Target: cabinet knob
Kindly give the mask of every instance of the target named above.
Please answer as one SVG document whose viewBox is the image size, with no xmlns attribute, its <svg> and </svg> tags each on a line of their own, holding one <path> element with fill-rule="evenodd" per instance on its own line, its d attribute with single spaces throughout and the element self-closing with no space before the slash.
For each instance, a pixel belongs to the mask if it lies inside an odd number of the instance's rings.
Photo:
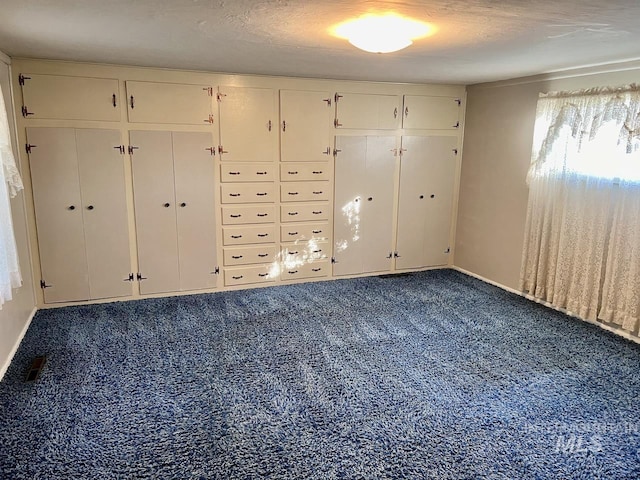
<svg viewBox="0 0 640 480">
<path fill-rule="evenodd" d="M 424 199 L 424 195 L 420 195 L 419 197 L 420 199 Z"/>
<path fill-rule="evenodd" d="M 162 205 L 166 208 L 169 208 L 170 207 L 170 203 L 164 203 L 164 205 Z"/>
<path fill-rule="evenodd" d="M 93 210 L 94 208 L 94 206 L 92 205 L 90 205 L 86 208 L 89 210 Z"/>
<path fill-rule="evenodd" d="M 367 197 L 369 198 L 366 200 L 371 201 L 373 200 L 373 197 Z"/>
<path fill-rule="evenodd" d="M 186 207 L 187 204 L 184 202 L 183 202 L 179 205 L 182 207 Z"/>
<path fill-rule="evenodd" d="M 75 210 L 76 207 L 73 205 L 72 205 L 68 207 L 68 210 Z"/>
<path fill-rule="evenodd" d="M 435 198 L 435 194 L 433 194 L 429 197 L 431 198 Z"/>
</svg>

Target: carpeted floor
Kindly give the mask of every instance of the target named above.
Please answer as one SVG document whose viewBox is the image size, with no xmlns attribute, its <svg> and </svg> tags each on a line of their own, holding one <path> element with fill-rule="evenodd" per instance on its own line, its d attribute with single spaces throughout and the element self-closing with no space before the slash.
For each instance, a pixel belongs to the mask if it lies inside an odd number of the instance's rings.
<svg viewBox="0 0 640 480">
<path fill-rule="evenodd" d="M 0 479 L 95 479 L 164 478 L 399 479 L 635 479 L 640 477 L 640 346 L 456 272 L 445 270 L 388 278 L 368 278 L 153 300 L 39 311 L 0 388 Z M 32 357 L 47 353 L 47 365 L 37 383 L 22 382 Z"/>
</svg>

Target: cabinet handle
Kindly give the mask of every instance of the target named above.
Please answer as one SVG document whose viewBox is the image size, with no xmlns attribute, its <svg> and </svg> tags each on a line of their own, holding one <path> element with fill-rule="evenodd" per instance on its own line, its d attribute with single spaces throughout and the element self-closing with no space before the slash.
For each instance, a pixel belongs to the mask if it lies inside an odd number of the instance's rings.
<svg viewBox="0 0 640 480">
<path fill-rule="evenodd" d="M 369 198 L 366 200 L 371 201 L 373 200 L 373 197 L 367 197 Z"/>
<path fill-rule="evenodd" d="M 231 235 L 231 238 L 234 239 L 238 239 L 242 238 L 242 235 Z"/>
<path fill-rule="evenodd" d="M 317 175 L 321 174 L 324 172 L 322 171 L 312 171 L 312 174 Z"/>
<path fill-rule="evenodd" d="M 460 127 L 460 123 L 458 120 L 454 126 L 453 124 L 453 128 L 458 128 Z"/>
<path fill-rule="evenodd" d="M 313 234 L 317 234 L 322 233 L 322 230 L 313 230 L 312 232 Z"/>
<path fill-rule="evenodd" d="M 321 191 L 314 191 L 312 192 L 314 195 L 318 195 L 324 193 Z"/>
<path fill-rule="evenodd" d="M 267 233 L 263 234 L 257 234 L 258 237 L 263 238 L 269 236 L 269 234 Z"/>
<path fill-rule="evenodd" d="M 266 254 L 257 254 L 257 256 L 261 258 L 267 257 L 270 255 L 268 254 L 264 253 Z"/>
<path fill-rule="evenodd" d="M 268 122 L 268 131 L 271 132 L 272 130 L 272 122 L 270 119 Z"/>
<path fill-rule="evenodd" d="M 266 171 L 259 171 L 255 173 L 258 175 L 266 175 L 269 173 Z"/>
<path fill-rule="evenodd" d="M 268 277 L 269 274 L 267 273 L 261 273 L 263 274 L 258 274 L 259 277 Z"/>
<path fill-rule="evenodd" d="M 165 208 L 169 208 L 170 207 L 170 203 L 164 203 L 163 205 Z"/>
<path fill-rule="evenodd" d="M 313 250 L 312 253 L 320 253 L 323 251 L 320 249 L 316 250 Z"/>
<path fill-rule="evenodd" d="M 433 198 L 431 199 L 435 198 L 435 194 L 433 194 L 429 196 L 431 197 L 429 198 Z"/>
<path fill-rule="evenodd" d="M 424 199 L 424 195 L 420 195 L 419 198 L 420 199 Z"/>
<path fill-rule="evenodd" d="M 234 197 L 238 197 L 242 195 L 239 193 L 230 193 L 229 196 Z"/>
<path fill-rule="evenodd" d="M 232 255 L 232 259 L 240 259 L 244 257 L 241 255 L 236 255 L 238 256 Z"/>
<path fill-rule="evenodd" d="M 283 120 L 282 123 L 282 131 L 285 132 L 286 130 L 286 121 Z"/>
<path fill-rule="evenodd" d="M 398 108 L 396 108 L 398 107 L 394 108 L 394 119 L 397 118 L 398 112 Z"/>
<path fill-rule="evenodd" d="M 130 108 L 133 109 L 134 109 L 135 104 L 134 101 L 134 97 L 132 94 L 130 97 Z"/>
<path fill-rule="evenodd" d="M 298 235 L 298 232 L 289 232 L 288 234 L 289 236 L 293 236 Z"/>
<path fill-rule="evenodd" d="M 183 208 L 186 207 L 187 204 L 184 202 L 183 202 L 179 205 Z"/>
<path fill-rule="evenodd" d="M 266 196 L 269 194 L 266 192 L 262 193 L 256 193 L 257 196 Z"/>
<path fill-rule="evenodd" d="M 404 114 L 405 117 L 408 117 L 409 111 L 408 107 L 409 106 L 405 107 Z"/>
<path fill-rule="evenodd" d="M 115 92 L 112 96 L 112 104 L 115 109 L 117 106 L 117 98 Z"/>
<path fill-rule="evenodd" d="M 242 173 L 240 172 L 228 172 L 230 176 L 231 175 L 239 175 Z"/>
<path fill-rule="evenodd" d="M 289 195 L 293 196 L 298 195 L 298 192 L 288 192 L 288 196 Z"/>
<path fill-rule="evenodd" d="M 70 205 L 68 208 L 68 210 L 72 211 L 75 210 L 76 207 L 74 205 Z"/>
<path fill-rule="evenodd" d="M 296 251 L 292 251 L 287 253 L 290 255 L 296 255 L 300 252 Z"/>
<path fill-rule="evenodd" d="M 298 212 L 288 212 L 289 217 L 290 216 L 293 216 L 298 215 Z"/>
<path fill-rule="evenodd" d="M 321 211 L 312 211 L 312 214 L 317 215 L 324 213 Z"/>
<path fill-rule="evenodd" d="M 230 217 L 233 218 L 239 218 L 243 216 L 240 214 L 230 214 Z"/>
<path fill-rule="evenodd" d="M 93 205 L 89 205 L 87 208 L 87 210 L 93 210 L 94 208 L 94 206 Z"/>
<path fill-rule="evenodd" d="M 297 175 L 298 173 L 298 171 L 288 171 L 287 173 L 290 175 Z"/>
<path fill-rule="evenodd" d="M 322 268 L 313 268 L 312 271 L 314 272 L 318 272 L 322 270 Z"/>
<path fill-rule="evenodd" d="M 298 272 L 298 270 L 293 270 L 295 271 L 288 271 L 289 274 L 297 274 Z"/>
<path fill-rule="evenodd" d="M 231 277 L 235 280 L 238 280 L 243 278 L 243 275 L 239 275 L 241 276 L 233 276 Z"/>
<path fill-rule="evenodd" d="M 263 213 L 263 214 L 258 213 L 257 216 L 258 217 L 265 217 L 269 215 L 267 213 Z"/>
</svg>

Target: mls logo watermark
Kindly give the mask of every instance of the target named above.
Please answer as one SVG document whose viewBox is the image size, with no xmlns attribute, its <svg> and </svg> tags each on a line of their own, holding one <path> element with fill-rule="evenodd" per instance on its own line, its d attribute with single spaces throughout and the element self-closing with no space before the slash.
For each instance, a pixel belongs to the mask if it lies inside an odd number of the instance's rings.
<svg viewBox="0 0 640 480">
<path fill-rule="evenodd" d="M 603 451 L 603 446 L 602 439 L 599 435 L 589 436 L 571 434 L 569 435 L 559 435 L 556 441 L 554 453 L 569 455 L 585 453 L 597 453 Z"/>
</svg>

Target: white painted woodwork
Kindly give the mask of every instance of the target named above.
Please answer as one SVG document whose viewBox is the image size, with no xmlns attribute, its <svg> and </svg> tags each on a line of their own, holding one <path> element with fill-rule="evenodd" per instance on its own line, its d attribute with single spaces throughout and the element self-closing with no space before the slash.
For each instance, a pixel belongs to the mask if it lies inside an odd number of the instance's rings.
<svg viewBox="0 0 640 480">
<path fill-rule="evenodd" d="M 140 281 L 140 290 L 143 294 L 179 291 L 180 287 L 178 252 L 178 236 L 176 219 L 174 167 L 171 131 L 130 131 L 130 143 L 137 148 L 131 158 L 133 172 L 135 215 L 138 253 L 139 271 L 145 279 Z"/>
<path fill-rule="evenodd" d="M 277 160 L 278 146 L 278 138 L 277 91 L 270 89 L 220 86 L 219 91 L 220 133 L 220 142 L 222 147 L 221 156 L 221 161 L 256 162 L 268 162 Z"/>
<path fill-rule="evenodd" d="M 224 248 L 224 266 L 231 266 L 255 264 L 270 263 L 276 260 L 276 245 L 257 245 L 259 246 L 241 247 L 236 247 Z"/>
<path fill-rule="evenodd" d="M 47 75 L 24 73 L 25 81 L 22 87 L 23 103 L 29 113 L 26 118 L 35 119 L 95 120 L 100 121 L 120 121 L 120 104 L 118 79 L 93 78 L 55 75 Z M 114 108 L 114 95 L 116 95 Z"/>
<path fill-rule="evenodd" d="M 71 128 L 27 128 L 27 141 L 34 146 L 29 156 L 40 258 L 41 277 L 50 287 L 44 289 L 44 299 L 45 303 L 87 300 L 90 296 L 81 195 L 79 180 L 75 130 Z"/>
<path fill-rule="evenodd" d="M 396 95 L 362 94 L 352 93 L 338 93 L 338 100 L 336 103 L 336 127 L 346 129 L 366 129 L 391 130 L 399 128 L 401 115 L 400 109 L 401 105 L 400 96 Z"/>
<path fill-rule="evenodd" d="M 454 150 L 457 145 L 457 138 L 449 136 L 432 136 L 426 137 L 404 136 L 402 140 L 403 153 L 401 161 L 397 239 L 397 249 L 399 256 L 396 260 L 396 268 L 401 269 L 446 265 L 449 260 L 449 238 L 451 225 L 453 196 L 456 168 L 456 157 Z"/>
<path fill-rule="evenodd" d="M 282 203 L 289 202 L 314 201 L 325 201 L 330 199 L 330 183 L 327 181 L 309 181 L 307 182 L 297 182 L 283 183 L 280 188 L 280 198 Z"/>
<path fill-rule="evenodd" d="M 460 112 L 461 109 L 459 97 L 442 97 L 418 95 L 404 95 L 403 122 L 403 128 L 408 129 L 455 130 L 459 128 Z"/>
<path fill-rule="evenodd" d="M 253 203 L 270 203 L 274 202 L 275 196 L 275 188 L 273 183 L 234 183 L 230 184 L 221 184 L 221 203 L 226 204 Z"/>
<path fill-rule="evenodd" d="M 299 265 L 293 265 L 282 269 L 281 274 L 281 279 L 284 281 L 328 276 L 330 272 L 330 265 L 328 261 L 324 260 L 321 260 Z"/>
<path fill-rule="evenodd" d="M 273 225 L 266 225 L 262 226 L 249 226 L 223 227 L 223 246 L 252 244 L 271 243 L 276 241 L 275 228 Z"/>
<path fill-rule="evenodd" d="M 281 161 L 286 162 L 307 162 L 328 161 L 332 154 L 333 134 L 332 130 L 334 117 L 333 92 L 311 91 L 280 90 L 280 105 L 281 119 L 279 127 L 281 142 Z"/>
<path fill-rule="evenodd" d="M 228 269 L 224 270 L 225 286 L 231 286 L 247 284 L 253 284 L 271 282 L 275 281 L 277 275 L 272 274 L 273 266 L 271 265 L 262 265 L 258 266 L 254 266 Z"/>
<path fill-rule="evenodd" d="M 178 253 L 180 277 L 180 290 L 192 290 L 216 287 L 217 282 L 216 267 L 216 234 L 215 197 L 213 182 L 215 174 L 214 159 L 207 149 L 211 144 L 212 138 L 211 133 L 201 132 L 172 132 L 175 181 L 175 203 L 177 212 Z"/>
<path fill-rule="evenodd" d="M 288 243 L 282 244 L 282 249 L 281 249 L 283 260 L 286 264 L 293 264 L 298 265 L 328 258 L 330 251 L 330 247 L 328 241 L 319 241 L 313 240 L 313 241 L 294 243 Z"/>
<path fill-rule="evenodd" d="M 313 181 L 330 180 L 329 164 L 327 162 L 323 163 L 291 163 L 281 164 L 280 169 L 280 178 L 282 182 L 301 181 Z"/>
<path fill-rule="evenodd" d="M 392 251 L 393 212 L 395 191 L 394 178 L 396 159 L 395 152 L 396 138 L 389 136 L 362 136 L 346 137 L 336 137 L 336 148 L 340 151 L 336 158 L 336 166 L 334 226 L 334 275 L 347 275 L 391 270 L 391 261 L 389 255 Z"/>
<path fill-rule="evenodd" d="M 76 141 L 82 202 L 82 211 L 86 249 L 90 295 L 92 299 L 116 297 L 131 295 L 132 283 L 123 281 L 128 278 L 131 271 L 131 264 L 129 246 L 129 234 L 125 188 L 124 157 L 116 147 L 121 145 L 121 133 L 116 130 L 86 129 L 76 129 Z"/>
<path fill-rule="evenodd" d="M 228 225 L 253 224 L 274 223 L 276 218 L 275 206 L 271 205 L 262 205 L 258 206 L 226 206 L 222 208 L 222 225 Z"/>
<path fill-rule="evenodd" d="M 313 221 L 328 220 L 330 215 L 330 211 L 328 203 L 321 204 L 317 203 L 313 204 L 292 204 L 281 205 L 281 222 L 306 222 Z"/>
<path fill-rule="evenodd" d="M 217 118 L 211 116 L 214 97 L 210 96 L 211 87 L 207 85 L 197 85 L 132 81 L 126 81 L 126 88 L 127 96 L 126 100 L 129 122 L 140 123 L 205 125 L 210 123 L 210 118 L 217 123 Z"/>
<path fill-rule="evenodd" d="M 225 183 L 230 182 L 272 182 L 275 178 L 276 166 L 272 163 L 232 163 L 234 164 L 224 163 L 220 165 L 221 173 L 221 182 Z"/>
<path fill-rule="evenodd" d="M 280 229 L 281 231 L 281 241 L 286 242 L 305 242 L 310 240 L 321 241 L 329 238 L 330 231 L 328 223 L 318 223 L 308 224 L 293 223 L 289 224 L 283 224 Z"/>
</svg>

